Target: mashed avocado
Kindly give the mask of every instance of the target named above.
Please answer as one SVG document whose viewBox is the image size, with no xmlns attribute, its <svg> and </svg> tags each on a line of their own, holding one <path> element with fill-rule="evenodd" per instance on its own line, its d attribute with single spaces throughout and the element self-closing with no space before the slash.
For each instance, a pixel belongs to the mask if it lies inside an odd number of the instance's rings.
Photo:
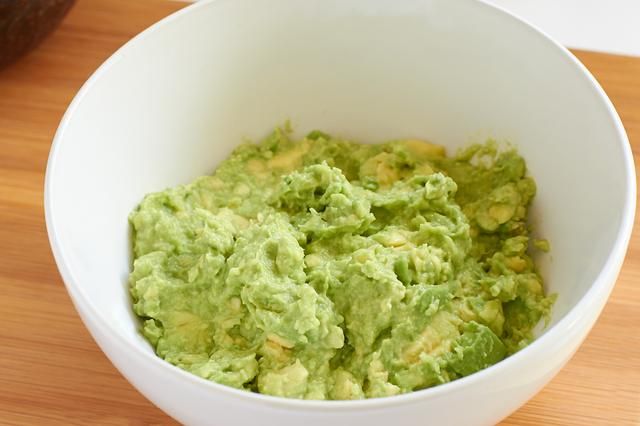
<svg viewBox="0 0 640 426">
<path fill-rule="evenodd" d="M 541 279 L 528 252 L 527 209 L 536 190 L 534 181 L 526 175 L 525 161 L 513 150 L 500 151 L 494 142 L 469 147 L 453 157 L 447 157 L 443 147 L 416 140 L 400 140 L 378 145 L 355 144 L 316 131 L 294 143 L 286 130 L 277 129 L 260 144 L 243 144 L 210 176 L 202 177 L 189 184 L 148 195 L 132 213 L 134 264 L 129 280 L 135 313 L 142 318 L 142 332 L 161 358 L 198 376 L 233 387 L 277 396 L 312 399 L 352 399 L 389 396 L 441 384 L 486 368 L 531 343 L 533 327 L 549 313 L 554 297 L 545 296 Z"/>
</svg>

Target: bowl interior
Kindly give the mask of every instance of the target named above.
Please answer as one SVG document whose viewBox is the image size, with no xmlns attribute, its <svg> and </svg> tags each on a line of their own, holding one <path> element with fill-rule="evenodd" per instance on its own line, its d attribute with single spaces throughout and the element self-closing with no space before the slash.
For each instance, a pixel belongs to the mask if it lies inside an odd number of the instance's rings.
<svg viewBox="0 0 640 426">
<path fill-rule="evenodd" d="M 134 40 L 104 65 L 81 92 L 62 123 L 49 164 L 47 190 L 49 224 L 59 256 L 70 277 L 76 303 L 86 304 L 115 331 L 150 353 L 131 310 L 126 280 L 130 269 L 128 214 L 146 193 L 187 182 L 214 169 L 243 138 L 258 138 L 289 118 L 300 134 L 315 128 L 356 140 L 377 142 L 400 137 L 419 137 L 446 145 L 451 150 L 489 136 L 514 143 L 526 159 L 539 188 L 531 213 L 536 235 L 551 240 L 552 252 L 539 258 L 548 290 L 559 294 L 552 321 L 557 322 L 584 296 L 607 260 L 622 222 L 628 178 L 621 136 L 615 120 L 590 78 L 554 44 L 514 19 L 479 2 L 438 0 L 407 1 L 273 0 L 269 2 L 219 0 L 195 5 L 193 12 L 180 13 Z"/>
</svg>

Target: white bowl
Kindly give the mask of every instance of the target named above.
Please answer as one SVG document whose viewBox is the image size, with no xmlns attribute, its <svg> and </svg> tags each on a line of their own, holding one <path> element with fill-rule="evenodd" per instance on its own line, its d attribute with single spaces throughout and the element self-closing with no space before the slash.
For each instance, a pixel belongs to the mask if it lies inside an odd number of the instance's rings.
<svg viewBox="0 0 640 426">
<path fill-rule="evenodd" d="M 161 21 L 120 49 L 89 79 L 68 108 L 56 135 L 47 167 L 45 205 L 48 231 L 56 261 L 80 316 L 106 355 L 138 390 L 173 417 L 187 424 L 339 425 L 492 424 L 510 414 L 543 387 L 574 353 L 596 320 L 614 284 L 628 244 L 635 207 L 635 177 L 631 153 L 623 127 L 610 101 L 588 71 L 566 50 L 535 29 L 503 11 L 473 0 L 269 0 L 221 0 L 200 2 Z M 532 212 L 536 232 L 552 241 L 552 253 L 540 259 L 548 291 L 559 293 L 551 325 L 531 346 L 490 368 L 448 384 L 400 396 L 362 401 L 303 401 L 282 399 L 240 391 L 200 379 L 157 358 L 138 330 L 139 324 L 131 310 L 126 280 L 131 267 L 127 215 L 146 193 L 189 181 L 212 170 L 245 137 L 258 138 L 289 118 L 301 133 L 317 127 L 337 135 L 372 142 L 399 137 L 422 137 L 454 148 L 490 136 L 514 142 L 525 157 L 539 188 Z"/>
</svg>

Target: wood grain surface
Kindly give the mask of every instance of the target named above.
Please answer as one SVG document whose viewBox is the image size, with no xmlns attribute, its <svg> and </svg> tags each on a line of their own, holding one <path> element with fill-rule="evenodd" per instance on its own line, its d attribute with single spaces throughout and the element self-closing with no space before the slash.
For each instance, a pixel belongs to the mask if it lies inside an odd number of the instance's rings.
<svg viewBox="0 0 640 426">
<path fill-rule="evenodd" d="M 43 214 L 43 183 L 47 156 L 56 127 L 66 107 L 80 86 L 95 68 L 128 39 L 157 20 L 184 6 L 182 2 L 162 0 L 80 0 L 59 29 L 34 52 L 0 73 L 0 424 L 82 424 L 120 425 L 137 424 L 171 424 L 175 423 L 132 388 L 103 355 L 83 326 L 72 305 L 57 271 L 48 245 Z M 636 219 L 636 227 L 624 267 L 610 300 L 598 322 L 577 354 L 552 382 L 526 405 L 505 421 L 504 425 L 640 425 L 640 234 Z M 575 52 L 604 87 L 618 109 L 629 135 L 637 164 L 640 157 L 640 59 L 583 52 Z"/>
</svg>

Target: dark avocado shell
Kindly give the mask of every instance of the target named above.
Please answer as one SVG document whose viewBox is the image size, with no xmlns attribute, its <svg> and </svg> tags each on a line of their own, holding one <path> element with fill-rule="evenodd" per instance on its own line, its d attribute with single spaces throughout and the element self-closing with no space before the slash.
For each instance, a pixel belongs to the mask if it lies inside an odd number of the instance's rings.
<svg viewBox="0 0 640 426">
<path fill-rule="evenodd" d="M 20 56 L 33 48 L 40 42 L 56 27 L 72 6 L 75 0 L 0 0 L 0 68 L 4 67 Z"/>
</svg>

